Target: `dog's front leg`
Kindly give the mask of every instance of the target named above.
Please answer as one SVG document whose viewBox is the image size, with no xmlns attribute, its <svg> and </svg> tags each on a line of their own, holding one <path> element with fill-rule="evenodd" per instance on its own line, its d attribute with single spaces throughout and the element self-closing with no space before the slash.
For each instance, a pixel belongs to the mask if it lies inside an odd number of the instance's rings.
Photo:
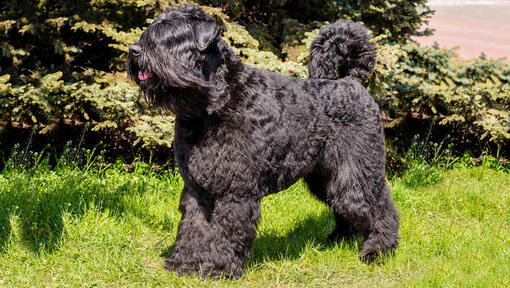
<svg viewBox="0 0 510 288">
<path fill-rule="evenodd" d="M 210 250 L 207 239 L 211 238 L 211 226 L 209 222 L 212 211 L 211 205 L 195 191 L 189 187 L 185 186 L 182 193 L 179 209 L 182 214 L 182 218 L 179 224 L 178 233 L 176 241 L 170 257 L 165 260 L 164 267 L 169 270 L 177 272 L 179 274 L 195 274 L 199 275 L 203 272 L 201 266 L 202 262 L 207 262 L 209 258 Z"/>
<path fill-rule="evenodd" d="M 165 268 L 181 274 L 190 274 L 205 275 L 215 278 L 221 277 L 232 278 L 238 278 L 242 275 L 244 262 L 251 252 L 252 245 L 256 235 L 256 224 L 260 214 L 258 201 L 249 197 L 238 198 L 230 196 L 222 197 L 211 202 L 206 202 L 197 192 L 185 187 L 181 200 L 180 209 L 183 215 L 179 226 L 177 238 L 171 255 L 164 263 Z"/>
<path fill-rule="evenodd" d="M 215 201 L 213 212 L 211 218 L 212 232 L 210 240 L 209 238 L 211 250 L 209 266 L 206 267 L 212 277 L 217 277 L 238 278 L 242 275 L 244 262 L 251 253 L 252 245 L 256 235 L 256 228 L 257 222 L 260 216 L 260 209 L 257 199 L 249 197 L 238 197 L 232 194 L 223 197 Z"/>
</svg>

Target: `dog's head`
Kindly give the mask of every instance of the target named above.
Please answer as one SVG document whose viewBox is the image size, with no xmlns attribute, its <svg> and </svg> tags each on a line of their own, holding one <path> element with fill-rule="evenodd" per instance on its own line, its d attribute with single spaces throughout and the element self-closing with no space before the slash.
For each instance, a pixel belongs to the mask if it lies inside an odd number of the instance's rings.
<svg viewBox="0 0 510 288">
<path fill-rule="evenodd" d="M 160 15 L 143 33 L 138 41 L 130 46 L 126 66 L 129 77 L 140 86 L 147 101 L 152 104 L 172 110 L 175 114 L 179 114 L 179 103 L 185 101 L 195 101 L 194 105 L 206 105 L 207 99 L 185 99 L 185 97 L 199 97 L 195 95 L 208 95 L 213 87 L 209 80 L 221 64 L 222 60 L 217 43 L 221 39 L 220 35 L 221 29 L 215 22 L 213 18 L 198 7 L 189 4 L 176 8 L 170 8 Z M 197 110 L 201 107 L 189 107 L 187 109 Z"/>
</svg>

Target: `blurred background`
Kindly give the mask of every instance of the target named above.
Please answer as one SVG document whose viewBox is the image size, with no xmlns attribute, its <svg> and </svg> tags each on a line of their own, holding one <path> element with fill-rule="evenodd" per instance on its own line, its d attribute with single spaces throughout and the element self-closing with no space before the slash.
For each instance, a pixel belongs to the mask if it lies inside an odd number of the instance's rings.
<svg viewBox="0 0 510 288">
<path fill-rule="evenodd" d="M 435 31 L 431 37 L 414 37 L 421 45 L 430 46 L 436 41 L 445 46 L 450 47 L 459 47 L 459 55 L 465 60 L 478 57 L 483 53 L 488 57 L 501 58 L 510 56 L 510 1 L 506 0 L 470 0 L 463 1 L 455 0 L 447 0 L 437 1 L 428 1 L 428 5 L 435 10 L 434 15 L 430 18 L 427 26 Z M 509 61 L 508 57 L 505 61 Z"/>
<path fill-rule="evenodd" d="M 321 26 L 337 19 L 351 19 L 365 23 L 370 29 L 378 49 L 377 68 L 366 86 L 382 107 L 388 145 L 389 165 L 392 170 L 406 164 L 401 154 L 415 142 L 424 141 L 450 145 L 452 156 L 467 154 L 475 158 L 485 153 L 504 158 L 508 155 L 510 139 L 509 113 L 510 101 L 510 70 L 507 63 L 510 46 L 510 1 L 399 1 L 395 0 L 377 1 L 347 0 L 343 1 L 265 0 L 249 1 L 205 0 L 196 2 L 220 21 L 225 29 L 223 36 L 247 64 L 286 75 L 307 78 L 308 47 Z M 72 147 L 103 155 L 110 162 L 120 159 L 128 164 L 136 160 L 172 165 L 173 115 L 149 109 L 140 97 L 140 91 L 126 78 L 124 64 L 129 45 L 137 40 L 144 29 L 166 7 L 178 5 L 184 1 L 138 0 L 96 1 L 3 1 L 0 7 L 0 158 L 9 159 L 14 151 L 36 151 L 57 156 Z"/>
</svg>

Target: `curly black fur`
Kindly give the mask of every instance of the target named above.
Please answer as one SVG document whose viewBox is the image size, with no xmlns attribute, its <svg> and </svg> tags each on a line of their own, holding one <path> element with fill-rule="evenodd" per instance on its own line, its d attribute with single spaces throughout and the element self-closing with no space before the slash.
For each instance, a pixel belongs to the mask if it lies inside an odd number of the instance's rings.
<svg viewBox="0 0 510 288">
<path fill-rule="evenodd" d="M 309 67 L 309 74 L 310 78 L 335 80 L 347 77 L 351 77 L 357 79 L 361 82 L 365 81 L 373 71 L 375 64 L 376 51 L 372 44 L 368 35 L 368 30 L 362 25 L 349 20 L 347 21 L 339 21 L 332 24 L 321 27 L 319 35 L 312 43 L 310 51 L 311 57 Z"/>
<path fill-rule="evenodd" d="M 190 4 L 165 11 L 145 30 L 138 43 L 132 44 L 127 62 L 127 70 L 132 79 L 139 84 L 147 100 L 155 106 L 167 108 L 176 114 L 175 137 L 175 157 L 185 185 L 181 198 L 180 209 L 182 216 L 175 245 L 171 255 L 165 262 L 165 267 L 183 274 L 202 273 L 212 276 L 241 277 L 244 262 L 249 255 L 256 235 L 256 225 L 260 215 L 259 201 L 266 195 L 284 190 L 303 176 L 313 194 L 330 206 L 336 218 L 336 226 L 330 239 L 348 239 L 358 232 L 365 237 L 360 257 L 369 263 L 380 253 L 391 251 L 396 247 L 398 239 L 398 216 L 385 181 L 385 159 L 382 127 L 379 108 L 360 82 L 369 75 L 373 67 L 375 53 L 362 26 L 351 22 L 338 22 L 324 27 L 312 48 L 310 76 L 317 79 L 298 79 L 256 69 L 242 63 L 239 58 L 220 36 L 220 27 L 201 9 Z"/>
</svg>

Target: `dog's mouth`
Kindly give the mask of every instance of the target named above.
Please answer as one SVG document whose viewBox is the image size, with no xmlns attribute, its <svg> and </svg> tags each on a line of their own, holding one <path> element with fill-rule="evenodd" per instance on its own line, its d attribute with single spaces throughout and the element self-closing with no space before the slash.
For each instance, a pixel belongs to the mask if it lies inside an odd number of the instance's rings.
<svg viewBox="0 0 510 288">
<path fill-rule="evenodd" d="M 144 81 L 148 79 L 153 77 L 153 76 L 152 72 L 142 71 L 140 70 L 138 73 L 138 78 L 140 81 Z"/>
</svg>

